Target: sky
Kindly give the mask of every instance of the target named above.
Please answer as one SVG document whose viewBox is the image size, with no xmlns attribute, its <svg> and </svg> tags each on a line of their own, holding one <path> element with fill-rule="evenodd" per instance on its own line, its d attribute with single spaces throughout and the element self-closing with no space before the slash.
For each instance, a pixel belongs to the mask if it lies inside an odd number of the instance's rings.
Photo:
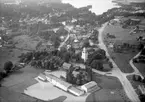
<svg viewBox="0 0 145 102">
<path fill-rule="evenodd" d="M 62 0 L 63 3 L 69 3 L 78 8 L 81 7 L 88 5 L 92 5 L 92 7 L 91 11 L 97 14 L 97 15 L 101 14 L 109 9 L 113 8 L 114 7 L 116 6 L 112 3 L 112 0 Z"/>
</svg>

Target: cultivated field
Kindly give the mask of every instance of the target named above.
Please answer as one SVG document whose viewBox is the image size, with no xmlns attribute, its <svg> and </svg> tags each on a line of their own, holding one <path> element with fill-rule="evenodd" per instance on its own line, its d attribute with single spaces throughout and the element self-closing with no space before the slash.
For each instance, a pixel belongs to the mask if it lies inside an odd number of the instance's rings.
<svg viewBox="0 0 145 102">
<path fill-rule="evenodd" d="M 95 80 L 101 88 L 100 90 L 95 92 L 91 94 L 87 97 L 86 102 L 117 102 L 115 101 L 120 102 L 130 102 L 130 101 L 126 95 L 126 93 L 125 93 L 123 88 L 121 84 L 117 78 L 113 77 L 104 76 L 94 73 L 93 80 L 94 78 L 94 82 Z"/>
</svg>

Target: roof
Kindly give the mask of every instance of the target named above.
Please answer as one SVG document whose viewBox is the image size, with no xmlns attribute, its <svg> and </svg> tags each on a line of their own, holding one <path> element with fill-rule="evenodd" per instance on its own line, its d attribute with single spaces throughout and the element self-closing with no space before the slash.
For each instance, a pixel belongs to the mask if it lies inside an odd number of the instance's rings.
<svg viewBox="0 0 145 102">
<path fill-rule="evenodd" d="M 87 88 L 87 89 L 91 88 L 98 85 L 97 84 L 95 81 L 90 81 L 92 82 L 89 82 L 81 86 L 83 86 Z"/>
<path fill-rule="evenodd" d="M 64 81 L 57 77 L 51 74 L 46 74 L 46 77 L 48 77 L 56 81 L 62 85 L 66 86 L 64 87 L 69 87 L 73 85 L 69 83 Z"/>
<path fill-rule="evenodd" d="M 71 66 L 71 64 L 64 62 L 63 65 L 64 70 L 65 69 L 69 69 Z"/>
<path fill-rule="evenodd" d="M 76 93 L 81 95 L 84 94 L 84 91 L 81 90 L 75 87 L 70 87 L 69 90 L 71 92 Z"/>
</svg>

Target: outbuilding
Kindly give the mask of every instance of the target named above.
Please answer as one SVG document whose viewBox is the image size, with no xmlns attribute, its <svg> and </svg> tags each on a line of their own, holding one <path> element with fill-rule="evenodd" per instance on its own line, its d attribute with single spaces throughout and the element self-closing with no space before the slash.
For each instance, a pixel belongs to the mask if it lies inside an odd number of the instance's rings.
<svg viewBox="0 0 145 102">
<path fill-rule="evenodd" d="M 100 88 L 95 81 L 90 81 L 92 82 L 89 82 L 81 86 L 81 89 L 85 91 L 85 92 L 89 92 L 99 90 Z"/>
<path fill-rule="evenodd" d="M 74 87 L 70 87 L 68 90 L 69 92 L 77 96 L 81 96 L 84 95 L 84 91 Z"/>
</svg>

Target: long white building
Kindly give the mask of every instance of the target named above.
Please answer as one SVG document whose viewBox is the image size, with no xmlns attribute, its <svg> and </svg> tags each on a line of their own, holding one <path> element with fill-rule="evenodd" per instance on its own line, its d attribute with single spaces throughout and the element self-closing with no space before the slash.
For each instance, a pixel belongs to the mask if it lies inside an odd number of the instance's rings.
<svg viewBox="0 0 145 102">
<path fill-rule="evenodd" d="M 51 74 L 46 74 L 46 76 L 47 80 L 55 86 L 62 89 L 62 90 L 67 91 L 71 93 L 76 96 L 80 96 L 84 94 L 84 91 L 81 90 L 72 86 L 73 85 L 69 83 L 64 81 L 57 77 Z"/>
</svg>

